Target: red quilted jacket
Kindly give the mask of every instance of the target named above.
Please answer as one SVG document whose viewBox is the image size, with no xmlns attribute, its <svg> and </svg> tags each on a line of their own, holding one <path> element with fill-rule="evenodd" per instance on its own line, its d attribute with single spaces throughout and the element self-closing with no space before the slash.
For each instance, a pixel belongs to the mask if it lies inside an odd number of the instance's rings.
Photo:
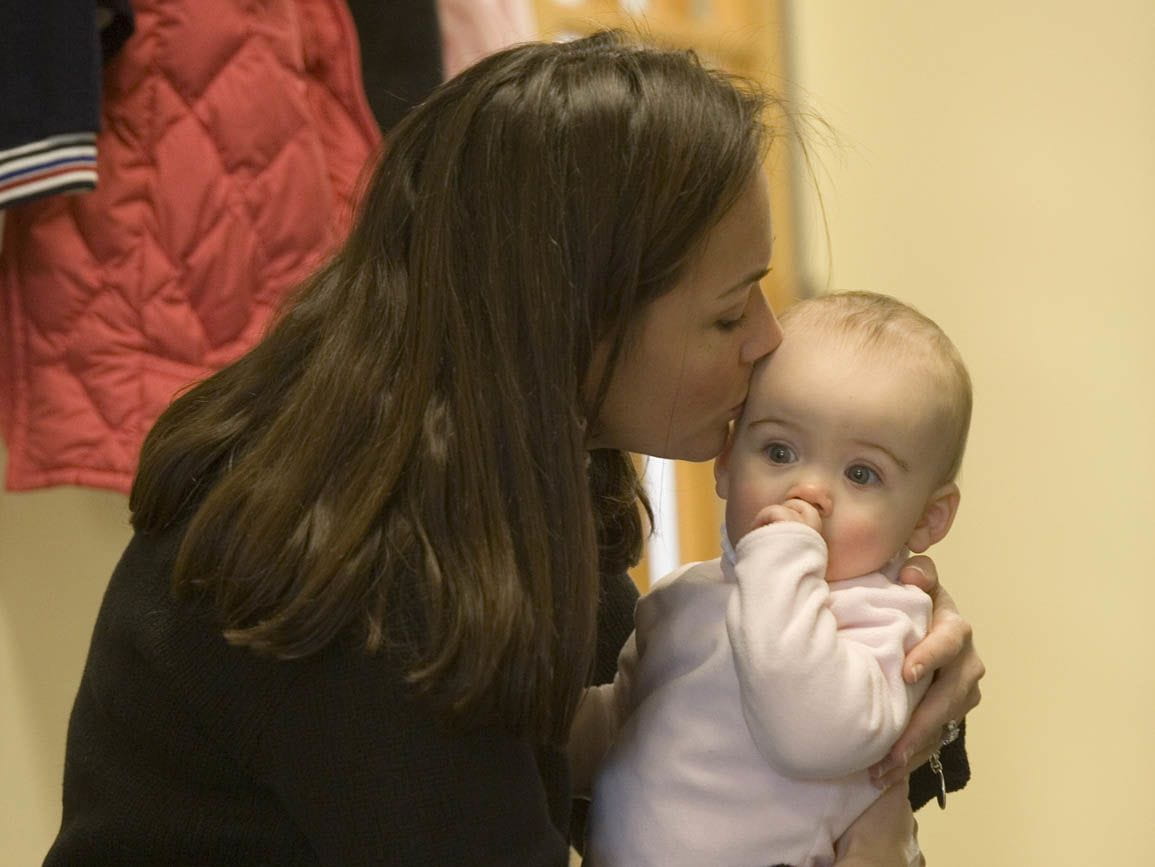
<svg viewBox="0 0 1155 867">
<path fill-rule="evenodd" d="M 15 491 L 68 483 L 128 491 L 144 434 L 178 390 L 239 356 L 258 339 L 278 301 L 327 254 L 346 230 L 358 181 L 380 138 L 363 92 L 355 31 L 344 0 L 134 0 L 137 31 L 106 70 L 97 190 L 87 195 L 41 199 L 9 210 L 0 262 L 0 421 L 8 448 L 7 487 Z"/>
</svg>

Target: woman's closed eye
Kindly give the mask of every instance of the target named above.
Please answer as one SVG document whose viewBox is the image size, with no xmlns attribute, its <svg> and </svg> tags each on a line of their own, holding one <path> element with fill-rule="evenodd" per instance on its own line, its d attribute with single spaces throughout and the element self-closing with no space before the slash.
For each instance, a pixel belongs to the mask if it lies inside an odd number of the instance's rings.
<svg viewBox="0 0 1155 867">
<path fill-rule="evenodd" d="M 732 309 L 717 319 L 714 326 L 724 332 L 734 331 L 748 320 L 748 311 L 753 294 L 761 291 L 758 283 L 753 283 L 750 288 L 745 301 L 739 309 Z"/>
</svg>

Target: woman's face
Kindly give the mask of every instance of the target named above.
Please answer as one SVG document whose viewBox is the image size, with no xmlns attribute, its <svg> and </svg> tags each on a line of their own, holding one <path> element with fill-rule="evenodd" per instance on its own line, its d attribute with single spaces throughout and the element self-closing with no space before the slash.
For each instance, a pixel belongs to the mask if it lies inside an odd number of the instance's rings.
<svg viewBox="0 0 1155 867">
<path fill-rule="evenodd" d="M 702 461 L 715 457 L 725 445 L 729 424 L 742 412 L 753 364 L 774 349 L 781 340 L 781 330 L 758 285 L 768 269 L 772 242 L 767 179 L 760 171 L 708 236 L 683 280 L 672 290 L 649 304 L 642 312 L 636 336 L 619 359 L 589 444 L 589 448 L 615 448 L 658 457 Z M 598 346 L 588 382 L 597 382 L 609 347 Z"/>
</svg>

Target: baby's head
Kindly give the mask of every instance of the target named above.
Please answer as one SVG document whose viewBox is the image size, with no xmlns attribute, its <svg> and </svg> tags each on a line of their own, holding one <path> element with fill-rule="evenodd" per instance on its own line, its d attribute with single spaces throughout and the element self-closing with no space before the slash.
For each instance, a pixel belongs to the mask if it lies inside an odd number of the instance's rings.
<svg viewBox="0 0 1155 867">
<path fill-rule="evenodd" d="M 822 517 L 822 533 L 829 550 L 828 580 L 835 581 L 878 570 L 904 548 L 921 553 L 949 532 L 960 498 L 955 480 L 965 448 L 972 403 L 970 379 L 956 348 L 934 322 L 896 299 L 872 293 L 850 292 L 801 301 L 780 317 L 785 336 L 780 347 L 756 369 L 744 411 L 716 465 L 717 490 L 727 500 L 726 521 L 731 541 L 736 544 L 764 507 L 798 497 L 811 503 Z"/>
</svg>

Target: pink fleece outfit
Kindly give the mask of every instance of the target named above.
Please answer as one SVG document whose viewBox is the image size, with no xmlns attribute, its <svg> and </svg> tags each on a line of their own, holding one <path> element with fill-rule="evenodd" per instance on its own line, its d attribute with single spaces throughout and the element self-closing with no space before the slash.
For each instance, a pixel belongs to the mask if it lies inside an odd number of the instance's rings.
<svg viewBox="0 0 1155 867">
<path fill-rule="evenodd" d="M 885 755 L 906 725 L 927 685 L 908 686 L 900 676 L 904 654 L 927 633 L 932 606 L 926 593 L 895 580 L 900 556 L 885 571 L 828 585 L 824 578 L 828 552 L 820 534 L 800 523 L 777 523 L 750 532 L 732 549 L 723 532 L 724 558 L 684 567 L 640 600 L 635 616 L 635 632 L 622 651 L 614 684 L 588 690 L 579 710 L 574 737 L 596 745 L 597 737 L 617 733 L 594 782 L 586 867 L 789 864 L 804 867 L 832 864 L 834 841 L 878 795 L 865 770 Z"/>
</svg>

